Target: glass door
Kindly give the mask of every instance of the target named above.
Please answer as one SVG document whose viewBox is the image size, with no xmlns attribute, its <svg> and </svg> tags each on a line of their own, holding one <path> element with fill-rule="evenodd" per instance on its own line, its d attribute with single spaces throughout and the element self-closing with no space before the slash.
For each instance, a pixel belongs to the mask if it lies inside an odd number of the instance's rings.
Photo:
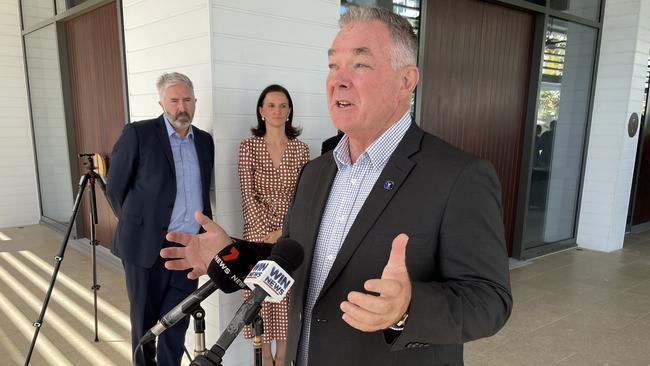
<svg viewBox="0 0 650 366">
<path fill-rule="evenodd" d="M 544 253 L 544 247 L 550 244 L 575 237 L 576 217 L 580 179 L 583 166 L 583 154 L 590 101 L 590 95 L 597 37 L 597 29 L 555 18 L 549 17 L 546 25 L 542 79 L 537 105 L 536 131 L 529 197 L 523 236 L 524 258 Z"/>
</svg>

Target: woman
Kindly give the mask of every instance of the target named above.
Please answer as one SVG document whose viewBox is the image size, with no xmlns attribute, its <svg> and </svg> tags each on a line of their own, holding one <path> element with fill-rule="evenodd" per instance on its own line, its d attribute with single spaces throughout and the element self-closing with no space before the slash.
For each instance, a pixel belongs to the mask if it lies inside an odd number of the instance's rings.
<svg viewBox="0 0 650 366">
<path fill-rule="evenodd" d="M 275 243 L 282 233 L 282 224 L 289 206 L 300 170 L 309 160 L 309 147 L 297 139 L 300 130 L 292 126 L 293 106 L 290 95 L 284 87 L 275 84 L 269 86 L 262 91 L 257 104 L 257 126 L 251 129 L 253 136 L 241 142 L 239 156 L 239 172 L 244 221 L 244 239 L 249 241 Z M 264 302 L 260 313 L 263 320 L 263 336 L 262 341 L 263 361 L 265 366 L 283 366 L 285 359 L 289 295 L 279 304 Z M 272 340 L 276 340 L 276 349 L 275 362 L 271 350 Z M 246 327 L 244 333 L 246 338 L 252 338 L 251 327 Z"/>
</svg>

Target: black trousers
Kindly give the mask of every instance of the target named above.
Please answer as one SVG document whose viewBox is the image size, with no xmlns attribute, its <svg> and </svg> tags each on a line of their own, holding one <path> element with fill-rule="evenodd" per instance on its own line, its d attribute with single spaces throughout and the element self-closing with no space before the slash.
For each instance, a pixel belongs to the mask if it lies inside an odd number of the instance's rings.
<svg viewBox="0 0 650 366">
<path fill-rule="evenodd" d="M 165 260 L 159 257 L 153 267 L 146 269 L 123 261 L 126 277 L 126 283 L 130 305 L 131 334 L 132 338 L 132 353 L 140 339 L 159 319 L 190 294 L 197 289 L 197 281 L 187 279 L 187 271 L 171 271 L 164 267 Z M 182 358 L 185 336 L 189 323 L 189 318 L 186 318 L 164 332 L 157 338 L 157 347 L 151 341 L 135 354 L 134 365 L 139 366 L 179 366 Z"/>
</svg>

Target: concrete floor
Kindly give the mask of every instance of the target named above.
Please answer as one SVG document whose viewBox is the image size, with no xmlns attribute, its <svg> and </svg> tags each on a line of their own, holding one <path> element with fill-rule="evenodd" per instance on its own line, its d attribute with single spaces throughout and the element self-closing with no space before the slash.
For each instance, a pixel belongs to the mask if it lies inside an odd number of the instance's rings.
<svg viewBox="0 0 650 366">
<path fill-rule="evenodd" d="M 573 249 L 534 260 L 533 264 L 510 271 L 514 301 L 513 313 L 506 326 L 496 336 L 466 344 L 466 366 L 489 365 L 592 366 L 599 365 L 650 366 L 650 232 L 641 234 L 627 234 L 623 249 L 609 254 L 585 250 Z"/>
<path fill-rule="evenodd" d="M 627 235 L 624 249 L 610 254 L 574 249 L 534 260 L 532 264 L 512 270 L 511 275 L 515 304 L 512 316 L 504 329 L 495 336 L 466 344 L 466 366 L 555 365 L 567 366 L 622 365 L 650 365 L 650 233 Z M 123 275 L 108 266 L 98 264 L 99 294 L 99 343 L 94 342 L 94 328 L 91 261 L 89 257 L 68 246 L 30 365 L 130 365 L 128 305 Z M 54 255 L 60 250 L 62 235 L 40 225 L 0 229 L 0 353 L 0 365 L 23 365 L 34 331 L 32 322 L 37 319 L 51 276 Z"/>
</svg>

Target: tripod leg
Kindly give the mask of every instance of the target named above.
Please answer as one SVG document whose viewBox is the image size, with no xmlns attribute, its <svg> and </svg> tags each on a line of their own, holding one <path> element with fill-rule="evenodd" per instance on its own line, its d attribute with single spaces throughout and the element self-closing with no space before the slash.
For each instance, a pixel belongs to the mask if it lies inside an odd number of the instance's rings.
<svg viewBox="0 0 650 366">
<path fill-rule="evenodd" d="M 100 286 L 97 282 L 96 253 L 96 246 L 100 243 L 96 239 L 96 226 L 98 222 L 97 209 L 96 205 L 95 184 L 96 179 L 94 175 L 89 180 L 89 185 L 90 217 L 91 221 L 90 226 L 90 241 L 92 252 L 92 264 L 93 284 L 91 288 L 93 290 L 94 298 L 94 310 L 95 342 L 99 342 L 98 333 L 98 311 L 97 307 L 98 293 Z"/>
<path fill-rule="evenodd" d="M 58 254 L 54 257 L 55 261 L 55 265 L 51 280 L 38 319 L 33 324 L 35 328 L 34 333 L 25 362 L 25 366 L 29 365 L 40 329 L 43 323 L 45 314 L 55 283 L 64 255 L 67 245 L 79 208 L 83 193 L 89 178 L 87 174 L 86 174 L 81 177 L 79 185 L 79 190 L 74 202 L 72 215 L 71 215 L 67 229 Z"/>
</svg>

